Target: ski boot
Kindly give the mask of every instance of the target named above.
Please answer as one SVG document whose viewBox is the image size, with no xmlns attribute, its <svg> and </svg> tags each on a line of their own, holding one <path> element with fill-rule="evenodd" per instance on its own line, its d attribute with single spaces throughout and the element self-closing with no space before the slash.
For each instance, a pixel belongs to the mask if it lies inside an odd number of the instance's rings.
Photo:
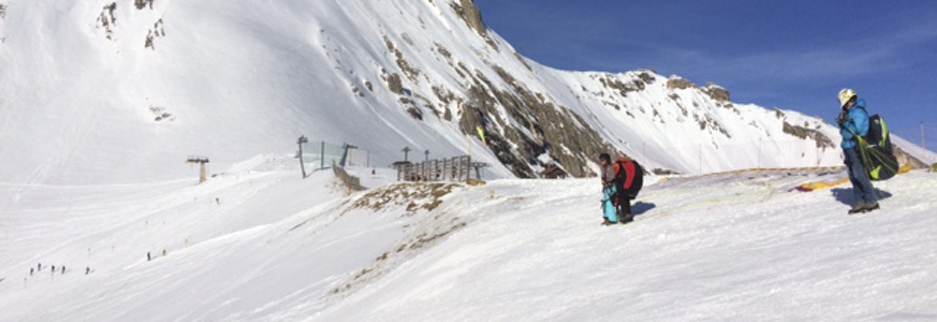
<svg viewBox="0 0 937 322">
<path fill-rule="evenodd" d="M 633 221 L 634 217 L 632 214 L 626 214 L 628 213 L 619 216 L 619 217 L 621 225 L 622 224 L 626 224 Z"/>
<path fill-rule="evenodd" d="M 850 215 L 861 213 L 866 211 L 866 204 L 863 202 L 859 202 L 851 208 L 847 213 Z"/>
</svg>

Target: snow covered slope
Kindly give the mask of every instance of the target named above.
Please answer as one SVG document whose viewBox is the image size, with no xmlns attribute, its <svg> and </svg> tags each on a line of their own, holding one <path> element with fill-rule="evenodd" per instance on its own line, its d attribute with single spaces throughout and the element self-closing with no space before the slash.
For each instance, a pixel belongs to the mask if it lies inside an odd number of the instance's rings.
<svg viewBox="0 0 937 322">
<path fill-rule="evenodd" d="M 372 190 L 347 196 L 326 171 L 301 180 L 288 156 L 271 156 L 198 186 L 180 180 L 142 185 L 34 186 L 29 198 L 4 211 L 0 233 L 0 321 L 455 321 L 615 321 L 640 319 L 658 321 L 882 321 L 928 321 L 937 317 L 937 277 L 932 271 L 937 260 L 936 174 L 916 171 L 876 185 L 884 208 L 866 216 L 845 216 L 852 191 L 842 188 L 804 193 L 790 189 L 803 182 L 841 178 L 844 174 L 753 174 L 677 179 L 650 185 L 642 192 L 635 222 L 626 226 L 600 227 L 598 179 L 560 180 L 495 180 L 486 186 L 391 184 L 393 173 L 352 169 Z M 4 195 L 16 187 L 2 185 Z"/>
<path fill-rule="evenodd" d="M 501 181 L 462 195 L 472 203 L 452 197 L 440 208 L 444 212 L 456 212 L 468 227 L 336 305 L 310 321 L 437 321 L 441 320 L 504 321 L 924 321 L 937 320 L 937 275 L 932 272 L 937 259 L 937 219 L 934 215 L 935 173 L 915 172 L 875 186 L 885 210 L 861 216 L 845 216 L 851 200 L 851 190 L 842 188 L 804 193 L 791 190 L 799 183 L 844 174 L 723 176 L 673 181 L 652 186 L 642 193 L 636 221 L 625 226 L 599 227 L 597 181 Z"/>
<path fill-rule="evenodd" d="M 935 153 L 911 142 L 895 135 L 891 135 L 892 144 L 898 146 L 903 151 L 916 160 L 922 162 L 926 166 L 937 164 L 937 153 Z"/>
<path fill-rule="evenodd" d="M 839 164 L 838 134 L 821 120 L 796 113 L 731 103 L 728 91 L 715 85 L 697 86 L 676 76 L 666 77 L 649 70 L 618 73 L 560 71 L 529 61 L 485 25 L 471 0 L 376 1 L 298 0 L 262 2 L 138 0 L 69 2 L 0 0 L 4 11 L 0 23 L 0 140 L 0 182 L 35 184 L 134 183 L 176 179 L 193 173 L 183 162 L 192 155 L 209 157 L 213 169 L 223 169 L 258 155 L 293 152 L 298 136 L 335 144 L 350 143 L 367 152 L 371 165 L 382 167 L 400 159 L 404 147 L 431 152 L 435 158 L 471 153 L 479 161 L 491 163 L 489 178 L 533 177 L 548 164 L 557 164 L 575 177 L 595 172 L 594 158 L 602 151 L 620 151 L 642 160 L 648 168 L 666 172 L 695 173 L 758 167 L 794 167 Z M 489 145 L 484 147 L 476 131 L 481 126 Z"/>
<path fill-rule="evenodd" d="M 189 155 L 207 155 L 218 170 L 257 155 L 293 151 L 299 135 L 336 144 L 348 142 L 369 150 L 375 163 L 385 167 L 398 158 L 399 150 L 408 145 L 419 150 L 429 149 L 439 156 L 457 155 L 467 148 L 466 138 L 435 117 L 418 121 L 409 115 L 386 85 L 396 58 L 386 47 L 385 37 L 399 43 L 422 34 L 452 44 L 464 37 L 451 38 L 451 32 L 464 33 L 464 24 L 454 31 L 442 27 L 454 20 L 452 10 L 424 2 L 393 2 L 291 1 L 273 3 L 216 1 L 155 1 L 138 9 L 131 1 L 101 2 L 5 1 L 6 15 L 1 22 L 5 40 L 0 47 L 0 60 L 5 67 L 0 72 L 0 100 L 4 163 L 0 175 L 4 182 L 62 183 L 142 182 L 175 178 L 192 173 L 183 163 Z M 417 20 L 432 24 L 431 29 Z"/>
<path fill-rule="evenodd" d="M 789 191 L 795 184 L 838 176 L 732 175 L 669 181 L 646 188 L 633 226 L 599 228 L 596 179 L 560 181 L 520 180 L 553 163 L 577 177 L 596 171 L 593 161 L 600 151 L 621 151 L 639 159 L 650 170 L 688 174 L 750 168 L 840 165 L 837 132 L 819 118 L 731 102 L 728 90 L 646 70 L 619 73 L 559 71 L 526 59 L 486 27 L 471 0 L 376 0 L 186 1 L 152 0 L 56 1 L 0 0 L 0 249 L 0 321 L 237 321 L 630 320 L 934 320 L 935 288 L 934 173 L 915 172 L 878 184 L 884 208 L 871 216 L 845 217 L 850 191 L 842 188 L 805 194 Z M 404 146 L 439 158 L 469 153 L 490 165 L 487 186 L 391 184 L 397 177 L 384 166 L 400 159 Z M 350 194 L 328 172 L 316 171 L 302 181 L 293 153 L 300 134 L 314 141 L 357 144 L 374 168 L 350 168 L 372 190 Z M 196 169 L 183 163 L 191 155 L 210 157 L 214 178 L 196 187 Z M 904 148 L 931 161 L 934 154 L 920 149 Z M 476 133 L 479 127 L 486 133 L 487 148 Z"/>
</svg>

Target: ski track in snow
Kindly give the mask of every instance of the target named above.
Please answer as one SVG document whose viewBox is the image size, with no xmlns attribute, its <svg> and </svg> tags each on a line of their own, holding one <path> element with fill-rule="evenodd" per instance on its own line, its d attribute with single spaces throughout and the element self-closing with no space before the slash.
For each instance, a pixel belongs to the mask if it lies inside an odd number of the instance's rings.
<svg viewBox="0 0 937 322">
<path fill-rule="evenodd" d="M 88 187 L 34 186 L 34 196 L 9 209 L 3 228 L 0 302 L 6 306 L 3 321 L 93 320 L 394 321 L 470 320 L 475 321 L 611 321 L 641 319 L 659 321 L 821 320 L 825 321 L 924 320 L 937 316 L 937 276 L 934 272 L 937 220 L 934 216 L 937 174 L 916 171 L 875 185 L 886 196 L 881 210 L 862 216 L 845 216 L 850 190 L 846 187 L 804 193 L 790 190 L 793 185 L 842 175 L 732 174 L 657 182 L 652 176 L 641 195 L 635 223 L 602 228 L 599 211 L 600 189 L 596 179 L 552 180 L 494 180 L 484 186 L 455 188 L 434 211 L 409 214 L 403 205 L 377 211 L 347 208 L 361 193 L 345 198 L 333 191 L 330 172 L 318 172 L 302 181 L 295 171 L 246 171 L 213 178 L 206 186 L 192 186 L 189 180 L 155 184 Z M 351 170 L 379 189 L 394 173 L 384 170 L 372 177 L 369 169 Z M 68 265 L 67 274 L 50 275 L 48 265 Z M 39 201 L 56 194 L 77 197 L 48 204 Z M 43 271 L 28 277 L 29 268 L 43 262 Z M 334 288 L 351 283 L 351 289 L 332 295 Z M 441 235 L 426 244 L 416 242 L 423 236 Z M 18 220 L 41 213 L 43 221 Z M 145 252 L 153 252 L 154 260 L 147 262 Z M 94 272 L 83 275 L 86 265 Z"/>
</svg>

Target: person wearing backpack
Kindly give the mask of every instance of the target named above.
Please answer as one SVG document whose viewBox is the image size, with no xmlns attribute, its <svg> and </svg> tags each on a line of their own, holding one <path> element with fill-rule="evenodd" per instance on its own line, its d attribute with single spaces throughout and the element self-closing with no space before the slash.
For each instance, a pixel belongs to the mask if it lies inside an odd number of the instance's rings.
<svg viewBox="0 0 937 322">
<path fill-rule="evenodd" d="M 603 195 L 602 204 L 603 217 L 604 219 L 602 225 L 607 226 L 619 223 L 614 202 L 618 195 L 618 191 L 616 185 L 616 167 L 611 161 L 609 154 L 603 153 L 599 156 L 601 169 L 601 178 Z"/>
<path fill-rule="evenodd" d="M 866 136 L 869 130 L 869 115 L 865 108 L 867 103 L 862 99 L 858 99 L 856 92 L 848 88 L 843 88 L 837 96 L 842 111 L 836 119 L 843 139 L 841 145 L 844 151 L 844 162 L 847 168 L 849 179 L 852 184 L 854 197 L 856 204 L 849 210 L 848 214 L 862 213 L 879 209 L 879 205 L 876 199 L 871 181 L 860 156 L 859 137 Z"/>
<path fill-rule="evenodd" d="M 618 215 L 619 221 L 623 224 L 633 221 L 633 216 L 630 201 L 635 198 L 643 183 L 643 170 L 637 162 L 625 156 L 623 156 L 615 162 L 616 178 L 615 183 L 618 194 Z"/>
</svg>

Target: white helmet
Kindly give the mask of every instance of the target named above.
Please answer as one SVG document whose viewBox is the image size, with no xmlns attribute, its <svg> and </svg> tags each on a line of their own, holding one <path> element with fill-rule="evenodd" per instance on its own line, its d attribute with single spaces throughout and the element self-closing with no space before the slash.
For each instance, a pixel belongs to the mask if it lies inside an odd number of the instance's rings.
<svg viewBox="0 0 937 322">
<path fill-rule="evenodd" d="M 845 106 L 850 100 L 854 99 L 857 95 L 857 93 L 853 90 L 849 88 L 843 88 L 839 93 L 837 97 L 839 101 L 840 105 L 841 108 Z"/>
</svg>

